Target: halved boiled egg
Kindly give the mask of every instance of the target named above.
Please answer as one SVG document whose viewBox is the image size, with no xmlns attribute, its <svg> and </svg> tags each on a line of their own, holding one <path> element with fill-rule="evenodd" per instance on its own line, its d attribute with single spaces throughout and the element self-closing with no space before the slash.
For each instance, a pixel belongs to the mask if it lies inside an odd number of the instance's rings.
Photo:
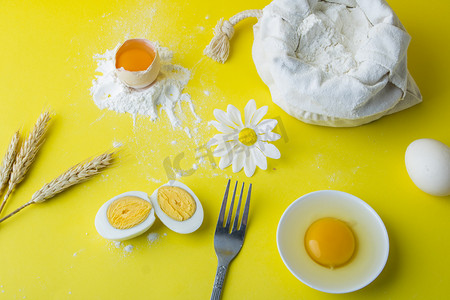
<svg viewBox="0 0 450 300">
<path fill-rule="evenodd" d="M 198 198 L 192 190 L 183 183 L 174 180 L 160 187 L 150 196 L 150 200 L 154 208 L 156 214 L 162 222 L 166 226 L 173 231 L 184 234 L 191 233 L 198 229 L 202 223 L 204 215 L 202 206 Z"/>
<path fill-rule="evenodd" d="M 147 194 L 139 191 L 130 191 L 114 197 L 103 204 L 97 213 L 95 220 L 95 226 L 100 235 L 105 238 L 110 240 L 119 241 L 130 239 L 143 233 L 149 229 L 153 224 L 155 220 L 155 210 Z"/>
</svg>

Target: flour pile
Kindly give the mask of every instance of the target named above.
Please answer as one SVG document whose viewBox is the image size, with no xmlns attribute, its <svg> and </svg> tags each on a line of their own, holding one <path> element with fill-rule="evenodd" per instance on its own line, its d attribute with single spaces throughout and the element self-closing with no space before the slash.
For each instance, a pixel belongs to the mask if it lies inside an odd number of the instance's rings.
<svg viewBox="0 0 450 300">
<path fill-rule="evenodd" d="M 158 117 L 157 105 L 161 105 L 161 109 L 166 112 L 173 127 L 181 126 L 181 122 L 176 116 L 174 112 L 174 105 L 183 101 L 188 103 L 192 113 L 199 120 L 195 112 L 190 96 L 186 93 L 182 93 L 190 78 L 190 71 L 179 65 L 172 64 L 173 52 L 155 42 L 155 45 L 160 57 L 161 63 L 161 67 L 160 72 L 155 82 L 148 87 L 141 89 L 135 89 L 124 85 L 116 75 L 115 70 L 115 54 L 120 44 L 111 50 L 107 50 L 104 54 L 97 54 L 93 56 L 98 65 L 96 71 L 102 75 L 96 75 L 90 90 L 91 94 L 96 105 L 101 109 L 106 109 L 122 113 L 128 113 L 132 114 L 135 121 L 137 115 L 149 116 L 150 120 L 155 121 Z"/>
</svg>

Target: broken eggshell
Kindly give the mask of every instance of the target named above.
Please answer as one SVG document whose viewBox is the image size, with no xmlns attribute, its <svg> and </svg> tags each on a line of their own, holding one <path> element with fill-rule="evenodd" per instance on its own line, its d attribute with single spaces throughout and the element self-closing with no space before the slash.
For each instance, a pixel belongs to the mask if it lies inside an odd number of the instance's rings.
<svg viewBox="0 0 450 300">
<path fill-rule="evenodd" d="M 132 88 L 136 88 L 137 89 L 146 87 L 155 81 L 159 73 L 161 65 L 160 58 L 157 49 L 149 40 L 145 39 L 129 39 L 122 44 L 117 50 L 115 56 L 116 75 L 124 84 Z M 137 44 L 146 46 L 148 50 L 154 53 L 154 58 L 151 64 L 146 70 L 142 71 L 129 71 L 124 69 L 123 67 L 117 68 L 117 58 L 124 52 L 128 49 L 137 45 Z"/>
</svg>

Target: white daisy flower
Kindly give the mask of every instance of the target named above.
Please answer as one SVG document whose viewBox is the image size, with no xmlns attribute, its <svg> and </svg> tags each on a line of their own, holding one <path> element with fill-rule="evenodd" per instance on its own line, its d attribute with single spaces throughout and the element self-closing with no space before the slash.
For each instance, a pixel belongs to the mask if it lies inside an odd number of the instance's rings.
<svg viewBox="0 0 450 300">
<path fill-rule="evenodd" d="M 221 133 L 216 135 L 208 142 L 208 146 L 217 146 L 212 154 L 216 157 L 221 157 L 219 167 L 223 169 L 231 165 L 234 173 L 239 172 L 243 167 L 246 176 L 250 177 L 254 174 L 257 165 L 262 170 L 267 170 L 267 161 L 266 157 L 276 159 L 280 158 L 280 152 L 276 147 L 268 142 L 276 141 L 282 136 L 272 131 L 277 124 L 277 120 L 273 119 L 266 119 L 261 121 L 268 110 L 268 106 L 264 106 L 256 110 L 255 100 L 251 99 L 244 108 L 245 116 L 245 125 L 243 122 L 239 111 L 234 105 L 228 105 L 226 113 L 219 109 L 214 109 L 214 115 L 218 121 L 209 122 Z"/>
</svg>

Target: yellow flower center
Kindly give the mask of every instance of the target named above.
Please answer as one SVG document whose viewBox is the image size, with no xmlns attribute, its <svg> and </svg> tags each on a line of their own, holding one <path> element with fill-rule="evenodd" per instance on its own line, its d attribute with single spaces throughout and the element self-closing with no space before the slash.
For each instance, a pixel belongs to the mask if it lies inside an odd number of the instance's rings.
<svg viewBox="0 0 450 300">
<path fill-rule="evenodd" d="M 256 143 L 257 139 L 257 136 L 254 130 L 249 128 L 245 128 L 241 130 L 239 134 L 238 139 L 241 143 L 247 146 L 250 146 Z"/>
</svg>

